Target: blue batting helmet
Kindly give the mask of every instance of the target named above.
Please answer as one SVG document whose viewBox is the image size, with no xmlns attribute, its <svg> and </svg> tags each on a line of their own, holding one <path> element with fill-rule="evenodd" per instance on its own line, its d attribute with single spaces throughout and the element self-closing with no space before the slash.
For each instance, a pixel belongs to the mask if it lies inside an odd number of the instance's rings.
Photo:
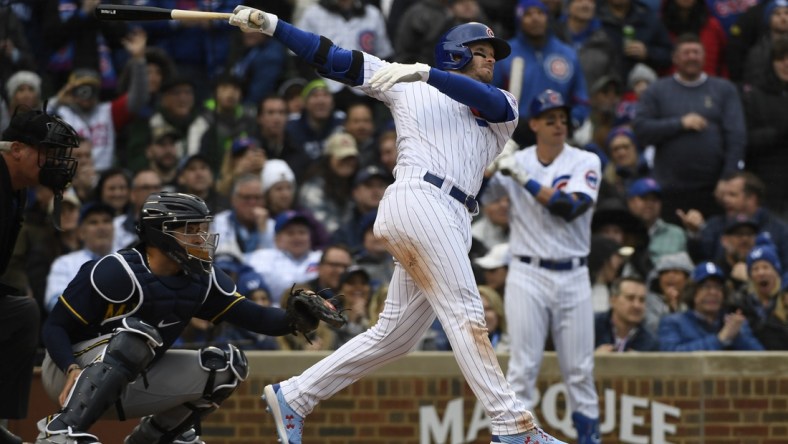
<svg viewBox="0 0 788 444">
<path fill-rule="evenodd" d="M 511 48 L 505 40 L 495 37 L 493 31 L 486 25 L 476 22 L 472 22 L 453 27 L 443 35 L 435 48 L 435 54 L 436 68 L 444 70 L 460 70 L 469 63 L 473 56 L 467 45 L 474 42 L 487 41 L 493 46 L 496 61 L 506 58 L 511 52 Z"/>
<path fill-rule="evenodd" d="M 539 94 L 531 101 L 530 108 L 530 117 L 534 118 L 547 111 L 557 108 L 564 108 L 569 114 L 570 108 L 566 103 L 561 93 L 551 89 L 547 89 Z"/>
</svg>

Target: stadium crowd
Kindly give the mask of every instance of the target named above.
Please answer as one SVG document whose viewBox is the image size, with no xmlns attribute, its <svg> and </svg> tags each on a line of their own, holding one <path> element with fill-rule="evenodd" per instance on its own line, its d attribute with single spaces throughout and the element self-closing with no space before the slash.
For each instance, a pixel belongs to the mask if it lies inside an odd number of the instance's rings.
<svg viewBox="0 0 788 444">
<path fill-rule="evenodd" d="M 521 124 L 513 139 L 523 148 L 534 142 L 527 126 L 528 102 L 547 87 L 562 93 L 571 105 L 571 144 L 599 155 L 603 173 L 592 224 L 593 238 L 588 264 L 593 291 L 597 352 L 788 349 L 788 280 L 781 267 L 788 259 L 788 0 L 663 0 L 319 0 L 269 0 L 248 2 L 350 49 L 362 50 L 391 61 L 433 63 L 431 49 L 442 33 L 459 22 L 485 22 L 513 46 L 512 58 L 498 63 L 494 84 L 507 89 L 516 74 L 515 56 L 525 60 L 520 96 Z M 134 244 L 140 207 L 151 192 L 171 189 L 203 198 L 215 215 L 213 231 L 221 233 L 215 264 L 235 279 L 240 293 L 262 305 L 283 305 L 293 284 L 318 291 L 348 310 L 349 324 L 338 330 L 322 325 L 310 342 L 298 337 L 271 338 L 195 319 L 178 344 L 190 348 L 228 341 L 248 350 L 333 350 L 376 322 L 395 264 L 372 232 L 377 206 L 395 175 L 397 131 L 383 105 L 341 84 L 318 77 L 309 66 L 302 66 L 280 43 L 261 33 L 241 33 L 222 21 L 100 22 L 91 13 L 99 0 L 13 0 L 0 6 L 0 128 L 5 128 L 18 108 L 48 109 L 73 126 L 80 136 L 78 172 L 64 197 L 60 232 L 51 227 L 52 193 L 41 185 L 30 192 L 23 230 L 2 283 L 25 291 L 39 303 L 43 320 L 83 263 Z M 485 306 L 490 339 L 499 352 L 508 348 L 503 297 L 509 261 L 509 199 L 487 200 L 481 187 L 481 211 L 474 221 L 471 253 Z M 230 12 L 237 4 L 226 0 L 143 0 L 133 4 Z M 448 340 L 437 322 L 419 345 L 421 350 L 448 350 Z"/>
</svg>

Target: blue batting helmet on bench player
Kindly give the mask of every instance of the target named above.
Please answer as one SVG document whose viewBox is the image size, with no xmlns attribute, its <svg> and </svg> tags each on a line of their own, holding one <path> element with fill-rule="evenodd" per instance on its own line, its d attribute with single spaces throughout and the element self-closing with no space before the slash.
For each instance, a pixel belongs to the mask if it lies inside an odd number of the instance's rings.
<svg viewBox="0 0 788 444">
<path fill-rule="evenodd" d="M 435 48 L 435 67 L 442 70 L 460 70 L 468 64 L 474 55 L 468 47 L 470 43 L 485 41 L 489 42 L 493 47 L 496 61 L 506 58 L 511 52 L 509 44 L 504 40 L 496 37 L 491 29 L 482 23 L 472 22 L 453 27 L 443 35 Z"/>
</svg>

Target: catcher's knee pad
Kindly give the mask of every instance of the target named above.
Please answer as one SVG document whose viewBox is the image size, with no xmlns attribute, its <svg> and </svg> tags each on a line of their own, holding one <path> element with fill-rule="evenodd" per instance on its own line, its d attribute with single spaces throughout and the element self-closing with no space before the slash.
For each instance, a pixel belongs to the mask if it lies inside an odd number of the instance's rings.
<svg viewBox="0 0 788 444">
<path fill-rule="evenodd" d="M 104 353 L 104 362 L 116 365 L 127 373 L 128 380 L 132 381 L 148 366 L 155 356 L 155 349 L 162 346 L 163 342 L 160 334 L 156 328 L 136 318 L 130 317 L 123 319 L 122 326 L 116 329 Z"/>
<path fill-rule="evenodd" d="M 205 400 L 211 403 L 219 404 L 230 396 L 240 382 L 244 381 L 248 375 L 248 361 L 243 351 L 231 344 L 227 344 L 221 348 L 211 346 L 199 350 L 199 364 L 202 369 L 210 373 L 203 393 Z M 229 372 L 230 379 L 227 382 L 217 383 L 216 378 L 219 372 Z"/>
</svg>

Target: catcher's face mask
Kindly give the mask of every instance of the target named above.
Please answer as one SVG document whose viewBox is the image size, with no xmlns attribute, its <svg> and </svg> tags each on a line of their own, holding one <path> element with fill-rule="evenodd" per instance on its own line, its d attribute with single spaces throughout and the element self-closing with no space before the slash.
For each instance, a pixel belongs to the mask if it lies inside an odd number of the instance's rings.
<svg viewBox="0 0 788 444">
<path fill-rule="evenodd" d="M 209 227 L 212 217 L 201 220 L 177 221 L 163 222 L 162 232 L 166 235 L 171 237 L 182 247 L 186 260 L 181 263 L 193 272 L 209 273 L 211 271 L 215 253 L 218 242 L 218 233 L 209 233 Z"/>
</svg>

